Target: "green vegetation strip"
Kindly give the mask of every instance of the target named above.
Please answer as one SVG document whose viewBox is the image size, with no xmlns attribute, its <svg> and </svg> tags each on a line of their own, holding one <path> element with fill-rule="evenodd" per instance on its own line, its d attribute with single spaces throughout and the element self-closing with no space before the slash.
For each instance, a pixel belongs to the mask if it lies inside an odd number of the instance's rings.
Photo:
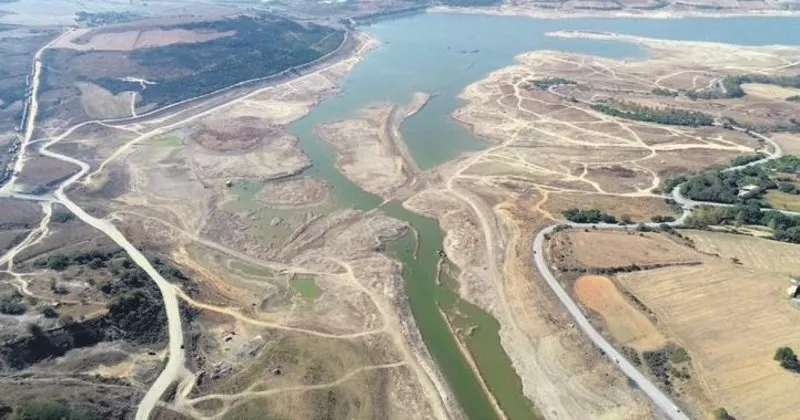
<svg viewBox="0 0 800 420">
<path fill-rule="evenodd" d="M 591 106 L 595 110 L 615 117 L 667 125 L 690 126 L 709 126 L 713 124 L 714 118 L 710 115 L 704 113 L 676 108 L 661 108 L 644 106 L 631 102 L 620 101 L 611 103 L 599 103 Z"/>
</svg>

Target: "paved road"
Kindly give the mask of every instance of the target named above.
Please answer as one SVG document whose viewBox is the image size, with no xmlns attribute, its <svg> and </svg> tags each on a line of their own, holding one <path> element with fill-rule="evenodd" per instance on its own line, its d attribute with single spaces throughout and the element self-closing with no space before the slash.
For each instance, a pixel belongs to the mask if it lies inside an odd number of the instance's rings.
<svg viewBox="0 0 800 420">
<path fill-rule="evenodd" d="M 652 401 L 658 407 L 671 419 L 678 420 L 686 420 L 690 418 L 683 414 L 672 400 L 644 376 L 609 343 L 590 323 L 581 310 L 562 287 L 549 269 L 542 250 L 545 240 L 545 236 L 551 234 L 557 226 L 553 225 L 539 232 L 534 239 L 534 259 L 537 269 L 553 291 L 575 320 L 577 324 L 592 341 L 599 348 L 622 370 L 624 374 L 633 380 L 637 385 Z"/>
<path fill-rule="evenodd" d="M 688 418 L 672 400 L 640 372 L 593 327 L 583 312 L 561 285 L 551 271 L 544 257 L 544 246 L 546 239 L 559 225 L 552 225 L 539 232 L 534 238 L 533 247 L 533 259 L 537 270 L 547 283 L 581 329 L 596 346 L 603 351 L 622 372 L 637 384 L 639 388 L 649 397 L 655 406 L 671 419 L 682 420 Z M 730 204 L 699 202 L 686 198 L 680 193 L 681 184 L 673 189 L 670 195 L 684 209 L 681 217 L 675 221 L 666 224 L 674 227 L 682 226 L 690 215 L 693 208 L 700 205 L 733 206 Z M 763 159 L 746 164 L 725 169 L 725 171 L 732 171 L 762 164 L 781 157 L 783 153 L 779 145 L 770 138 L 759 133 L 751 132 L 749 133 L 761 139 L 772 147 L 772 152 Z M 605 230 L 622 229 L 621 225 L 604 223 L 592 224 L 581 224 L 569 222 L 565 222 L 561 224 L 577 228 L 593 228 Z M 776 210 L 788 215 L 800 216 L 798 212 Z M 661 223 L 645 223 L 649 228 L 659 228 Z M 732 127 L 735 131 L 746 132 L 742 127 Z M 762 209 L 768 211 L 773 209 Z"/>
</svg>

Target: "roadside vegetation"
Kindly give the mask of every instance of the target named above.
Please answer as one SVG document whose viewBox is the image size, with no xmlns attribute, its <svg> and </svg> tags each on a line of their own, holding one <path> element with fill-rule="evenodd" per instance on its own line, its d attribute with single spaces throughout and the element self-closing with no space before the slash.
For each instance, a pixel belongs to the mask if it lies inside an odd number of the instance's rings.
<svg viewBox="0 0 800 420">
<path fill-rule="evenodd" d="M 681 193 L 692 200 L 731 204 L 743 201 L 743 197 L 739 196 L 741 188 L 747 186 L 752 186 L 762 190 L 776 187 L 775 183 L 764 170 L 759 167 L 749 167 L 734 171 L 726 171 L 718 170 L 703 172 L 688 178 L 681 188 Z"/>
<path fill-rule="evenodd" d="M 772 239 L 784 242 L 800 243 L 800 216 L 790 216 L 773 210 L 763 211 L 757 202 L 752 202 L 747 204 L 741 204 L 729 207 L 703 206 L 695 208 L 687 223 L 688 226 L 696 228 L 705 228 L 715 225 L 751 225 L 766 226 L 773 230 Z"/>
<path fill-rule="evenodd" d="M 586 209 L 570 208 L 563 212 L 564 217 L 568 220 L 575 223 L 616 223 L 617 219 L 612 215 L 606 213 L 598 209 Z"/>
<path fill-rule="evenodd" d="M 660 108 L 641 105 L 632 102 L 622 101 L 617 101 L 613 102 L 593 104 L 592 108 L 597 111 L 615 117 L 667 125 L 690 126 L 709 126 L 713 124 L 714 118 L 710 115 L 701 112 L 685 110 L 680 108 L 664 107 Z"/>
</svg>

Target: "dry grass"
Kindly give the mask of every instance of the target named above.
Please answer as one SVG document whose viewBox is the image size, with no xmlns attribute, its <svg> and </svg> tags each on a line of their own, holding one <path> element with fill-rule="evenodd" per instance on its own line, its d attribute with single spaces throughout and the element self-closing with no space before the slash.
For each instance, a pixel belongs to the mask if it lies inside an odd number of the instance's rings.
<svg viewBox="0 0 800 420">
<path fill-rule="evenodd" d="M 776 190 L 771 190 L 766 195 L 766 199 L 773 208 L 781 210 L 800 211 L 800 195 L 787 194 Z"/>
<path fill-rule="evenodd" d="M 659 332 L 646 316 L 631 305 L 608 278 L 601 276 L 586 275 L 579 278 L 574 285 L 574 291 L 581 303 L 588 308 L 598 313 L 602 318 L 606 327 L 617 343 L 628 346 L 640 351 L 657 349 L 666 343 L 664 336 Z"/>
<path fill-rule="evenodd" d="M 676 215 L 665 202 L 662 198 L 652 197 L 621 198 L 616 196 L 610 195 L 570 193 L 550 193 L 548 201 L 541 207 L 552 214 L 561 218 L 562 212 L 570 208 L 599 208 L 619 219 L 625 216 L 630 216 L 633 221 L 648 221 L 652 215 Z"/>
<path fill-rule="evenodd" d="M 646 233 L 615 231 L 587 231 L 571 229 L 555 234 L 550 242 L 552 248 L 550 255 L 558 259 L 560 264 L 577 265 L 582 267 L 601 268 L 627 266 L 633 264 L 642 265 L 665 264 L 683 264 L 695 262 L 699 262 L 698 256 L 690 249 L 677 243 L 666 235 L 655 233 Z"/>
<path fill-rule="evenodd" d="M 742 84 L 742 88 L 746 94 L 756 96 L 767 99 L 779 100 L 783 100 L 789 97 L 799 95 L 800 93 L 800 89 L 790 88 L 767 84 L 751 83 L 753 84 Z"/>
<path fill-rule="evenodd" d="M 796 134 L 788 133 L 775 133 L 771 134 L 771 138 L 779 144 L 785 154 L 800 154 L 800 135 Z"/>
<path fill-rule="evenodd" d="M 172 29 L 168 30 L 158 29 L 141 31 L 137 30 L 119 32 L 105 31 L 98 31 L 94 32 L 85 29 L 76 31 L 72 36 L 63 38 L 55 44 L 55 48 L 63 48 L 84 51 L 131 51 L 137 49 L 164 46 L 180 43 L 195 43 L 204 42 L 223 37 L 235 35 L 235 31 L 219 32 L 207 31 L 201 32 L 182 29 Z"/>
<path fill-rule="evenodd" d="M 789 304 L 784 290 L 789 286 L 787 271 L 800 268 L 796 256 L 800 250 L 797 246 L 744 236 L 705 232 L 689 233 L 701 251 L 719 253 L 721 258 L 708 258 L 705 265 L 690 267 L 677 267 L 620 275 L 619 281 L 655 313 L 661 326 L 676 340 L 689 350 L 693 364 L 707 393 L 716 405 L 725 407 L 738 418 L 757 419 L 795 419 L 797 414 L 792 407 L 794 397 L 792 390 L 800 386 L 800 377 L 779 367 L 772 359 L 775 349 L 788 344 L 796 348 L 800 343 L 800 331 L 795 327 L 800 320 L 800 313 Z M 730 261 L 731 256 L 743 262 L 739 266 Z"/>
<path fill-rule="evenodd" d="M 685 235 L 694 241 L 696 248 L 700 251 L 719 255 L 726 260 L 735 257 L 739 259 L 743 268 L 761 271 L 788 274 L 800 272 L 800 259 L 795 257 L 800 250 L 798 245 L 738 235 L 717 233 L 701 231 L 685 231 Z"/>
</svg>

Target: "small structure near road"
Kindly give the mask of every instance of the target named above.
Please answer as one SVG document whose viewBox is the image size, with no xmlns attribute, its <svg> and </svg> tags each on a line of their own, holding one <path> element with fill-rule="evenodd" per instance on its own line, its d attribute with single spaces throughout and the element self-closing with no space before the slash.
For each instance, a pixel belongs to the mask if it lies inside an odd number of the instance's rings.
<svg viewBox="0 0 800 420">
<path fill-rule="evenodd" d="M 738 198 L 743 199 L 751 198 L 756 195 L 762 192 L 764 188 L 760 186 L 750 184 L 752 185 L 746 185 L 740 188 L 738 194 Z"/>
</svg>

